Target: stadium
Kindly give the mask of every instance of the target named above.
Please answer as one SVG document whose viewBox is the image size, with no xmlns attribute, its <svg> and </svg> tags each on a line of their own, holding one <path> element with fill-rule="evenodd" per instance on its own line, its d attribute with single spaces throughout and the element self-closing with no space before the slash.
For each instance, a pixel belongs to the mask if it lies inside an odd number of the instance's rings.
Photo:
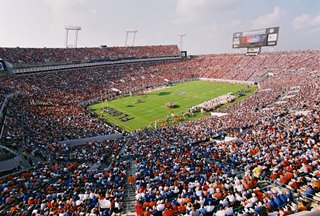
<svg viewBox="0 0 320 216">
<path fill-rule="evenodd" d="M 238 51 L 242 47 L 246 52 L 195 55 L 191 55 L 180 45 L 159 45 L 131 46 L 126 42 L 125 46 L 71 47 L 61 48 L 40 48 L 0 47 L 0 183 L 1 192 L 0 215 L 49 215 L 76 216 L 135 215 L 140 216 L 217 215 L 221 216 L 238 215 L 248 216 L 263 215 L 320 215 L 320 110 L 320 49 L 270 51 L 262 50 L 267 47 L 275 47 L 281 43 L 280 26 L 267 26 L 263 28 L 236 32 L 231 35 L 230 46 Z M 68 41 L 68 31 L 77 31 L 82 28 L 66 27 Z M 137 31 L 126 31 L 126 37 Z"/>
</svg>

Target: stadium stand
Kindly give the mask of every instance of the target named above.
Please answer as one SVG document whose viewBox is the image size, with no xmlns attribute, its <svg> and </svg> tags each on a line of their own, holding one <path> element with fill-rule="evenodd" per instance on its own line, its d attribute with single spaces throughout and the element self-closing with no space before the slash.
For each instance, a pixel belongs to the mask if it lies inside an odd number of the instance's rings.
<svg viewBox="0 0 320 216">
<path fill-rule="evenodd" d="M 31 160 L 31 169 L 7 176 L 1 179 L 1 213 L 8 215 L 48 214 L 85 215 L 112 215 L 132 211 L 128 206 L 134 204 L 133 211 L 138 215 L 257 215 L 278 214 L 287 215 L 302 211 L 319 210 L 320 174 L 320 138 L 319 134 L 320 118 L 319 106 L 320 96 L 320 51 L 314 50 L 264 53 L 257 56 L 247 56 L 239 54 L 224 54 L 199 56 L 179 61 L 165 61 L 115 65 L 12 77 L 0 77 L 0 82 L 3 87 L 12 91 L 18 90 L 24 93 L 10 99 L 4 125 L 5 142 L 9 143 L 13 140 L 22 142 L 24 136 L 25 142 L 21 144 L 24 150 L 40 156 L 42 162 L 36 163 Z M 256 81 L 267 73 L 274 75 L 258 83 L 259 87 L 256 93 L 245 100 L 223 109 L 228 115 L 220 117 L 214 116 L 157 129 L 140 131 L 129 135 L 120 140 L 104 142 L 92 142 L 75 148 L 58 142 L 64 140 L 113 133 L 118 129 L 106 124 L 79 104 L 94 98 L 102 99 L 114 96 L 113 87 L 125 93 L 130 91 L 136 93 L 149 86 L 162 85 L 171 81 L 204 78 Z M 5 54 L 17 62 L 20 58 L 29 63 L 38 63 L 43 61 L 45 55 L 41 51 L 30 60 L 19 48 Z M 225 141 L 217 142 L 213 138 L 226 136 L 236 137 L 234 141 Z M 49 61 L 64 61 L 65 57 L 58 51 L 56 56 Z M 92 56 L 89 48 L 78 57 L 84 59 L 88 55 Z M 155 47 L 152 53 L 164 53 L 161 48 Z M 125 200 L 134 191 L 134 200 Z M 132 188 L 127 185 L 127 177 L 131 178 Z M 93 164 L 98 164 L 98 169 L 90 169 Z M 150 51 L 138 55 L 147 57 Z M 17 57 L 20 50 L 24 57 Z"/>
<path fill-rule="evenodd" d="M 178 47 L 175 45 L 170 45 L 164 46 L 158 45 L 160 46 L 120 47 L 110 47 L 105 49 L 97 48 L 78 48 L 74 49 L 62 48 L 0 48 L 0 56 L 7 61 L 15 65 L 16 66 L 26 64 L 30 65 L 43 63 L 47 64 L 60 62 L 61 63 L 66 62 L 81 61 L 96 60 L 126 58 L 140 58 L 149 57 L 172 56 L 179 56 L 180 54 Z"/>
</svg>

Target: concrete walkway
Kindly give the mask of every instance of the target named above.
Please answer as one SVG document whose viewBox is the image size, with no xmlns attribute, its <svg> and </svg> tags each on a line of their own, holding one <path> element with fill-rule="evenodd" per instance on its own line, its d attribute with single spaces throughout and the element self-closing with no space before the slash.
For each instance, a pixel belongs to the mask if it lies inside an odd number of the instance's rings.
<svg viewBox="0 0 320 216">
<path fill-rule="evenodd" d="M 69 147 L 73 147 L 78 145 L 82 145 L 88 142 L 95 142 L 93 141 L 99 142 L 107 140 L 114 140 L 122 137 L 122 134 L 118 133 L 120 134 L 115 134 L 100 136 L 91 137 L 79 139 L 76 139 L 64 141 L 59 141 L 59 143 L 63 144 L 67 144 L 71 146 Z"/>
</svg>

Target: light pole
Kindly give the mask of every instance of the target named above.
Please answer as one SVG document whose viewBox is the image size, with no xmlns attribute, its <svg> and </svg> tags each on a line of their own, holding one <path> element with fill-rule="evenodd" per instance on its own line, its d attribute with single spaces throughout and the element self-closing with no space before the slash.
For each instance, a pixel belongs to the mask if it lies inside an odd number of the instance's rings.
<svg viewBox="0 0 320 216">
<path fill-rule="evenodd" d="M 178 35 L 180 39 L 179 44 L 180 51 L 183 51 L 183 37 L 184 37 L 187 35 L 183 33 L 184 34 L 180 34 Z"/>
<path fill-rule="evenodd" d="M 136 34 L 138 31 L 136 30 L 127 30 L 125 31 L 126 33 L 125 45 L 127 48 L 128 44 L 128 40 L 129 34 L 133 34 L 133 37 L 132 46 L 134 46 Z"/>
<path fill-rule="evenodd" d="M 77 46 L 78 37 L 78 33 L 81 29 L 81 27 L 79 26 L 67 26 L 65 27 L 66 33 L 66 48 L 70 48 L 72 47 L 76 48 Z M 70 44 L 68 43 L 69 37 L 69 31 L 76 31 L 75 38 L 75 44 Z"/>
</svg>

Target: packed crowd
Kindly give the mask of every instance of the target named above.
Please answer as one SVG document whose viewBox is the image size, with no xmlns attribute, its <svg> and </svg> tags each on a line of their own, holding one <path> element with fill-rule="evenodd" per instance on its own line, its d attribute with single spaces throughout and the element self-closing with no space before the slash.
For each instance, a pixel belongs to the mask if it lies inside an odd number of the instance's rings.
<svg viewBox="0 0 320 216">
<path fill-rule="evenodd" d="M 124 185 L 126 181 L 126 162 L 114 161 L 110 165 L 106 171 L 91 171 L 86 163 L 79 164 L 75 162 L 59 163 L 41 163 L 37 164 L 30 170 L 22 172 L 21 175 L 9 176 L 1 180 L 1 203 L 0 207 L 2 215 L 99 215 L 109 215 L 120 212 L 122 208 L 124 189 Z"/>
<path fill-rule="evenodd" d="M 1 78 L 2 85 L 23 91 L 24 95 L 11 99 L 4 131 L 5 137 L 21 139 L 23 128 L 26 132 L 26 147 L 37 154 L 41 154 L 44 162 L 36 165 L 34 169 L 1 180 L 1 209 L 7 213 L 16 214 L 28 211 L 40 215 L 50 212 L 64 214 L 105 215 L 116 214 L 121 210 L 128 163 L 121 158 L 133 157 L 135 161 L 136 211 L 137 215 L 163 215 L 167 216 L 175 214 L 194 215 L 232 215 L 237 213 L 241 215 L 265 215 L 272 212 L 287 215 L 294 212 L 315 208 L 314 196 L 320 189 L 320 173 L 319 130 L 320 122 L 319 103 L 320 99 L 319 58 L 319 51 L 291 51 L 289 52 L 267 53 L 255 57 L 238 55 L 218 55 L 202 56 L 183 61 L 166 61 L 155 63 L 143 63 L 111 66 L 8 78 Z M 174 126 L 142 131 L 128 136 L 125 141 L 105 143 L 88 143 L 84 146 L 72 147 L 58 143 L 62 140 L 113 133 L 113 129 L 106 125 L 84 108 L 76 106 L 81 102 L 97 97 L 107 97 L 114 93 L 111 89 L 116 88 L 122 92 L 138 90 L 152 85 L 198 77 L 250 80 L 255 80 L 271 71 L 275 75 L 260 83 L 258 91 L 247 99 L 221 111 L 229 114 L 221 117 L 215 116 L 184 123 Z M 111 164 L 106 172 L 90 170 L 89 163 Z M 238 140 L 227 143 L 214 141 L 215 137 L 223 138 L 230 135 Z M 283 98 L 288 95 L 291 88 L 298 89 L 292 97 Z M 304 115 L 293 113 L 302 110 L 310 114 Z"/>
<path fill-rule="evenodd" d="M 74 106 L 76 107 L 53 105 L 31 105 L 27 99 L 23 95 L 10 99 L 9 108 L 4 123 L 4 131 L 3 129 L 4 142 L 20 142 L 25 138 L 25 147 L 45 149 L 49 144 L 64 140 L 76 139 L 100 135 L 108 135 L 113 133 L 116 131 L 100 119 L 87 111 L 83 108 Z"/>
<path fill-rule="evenodd" d="M 314 195 L 320 191 L 319 171 L 320 167 L 319 134 L 320 115 L 317 103 L 319 95 L 312 103 L 308 103 L 315 95 L 308 96 L 309 91 L 305 91 L 303 99 L 297 103 L 302 103 L 312 110 L 307 116 L 291 114 L 287 112 L 280 115 L 275 112 L 255 118 L 254 127 L 244 127 L 245 117 L 238 123 L 232 114 L 222 124 L 219 120 L 212 124 L 220 124 L 210 136 L 204 129 L 212 125 L 208 119 L 202 122 L 205 126 L 195 134 L 209 135 L 195 140 L 187 139 L 187 133 L 181 137 L 177 136 L 186 131 L 185 124 L 172 128 L 166 128 L 159 131 L 152 131 L 147 135 L 143 133 L 127 147 L 127 153 L 131 154 L 140 153 L 136 160 L 137 171 L 136 176 L 136 213 L 140 215 L 161 214 L 170 215 L 174 214 L 203 215 L 232 215 L 236 213 L 243 215 L 266 215 L 267 212 L 276 214 L 286 215 L 305 210 L 319 210 L 319 203 Z M 236 136 L 240 141 L 225 143 L 218 143 L 210 141 L 204 143 L 199 141 L 207 140 L 225 128 L 226 134 Z M 241 116 L 247 115 L 251 112 L 260 112 L 255 106 L 260 105 L 246 101 L 241 104 L 246 110 Z M 187 128 L 193 136 L 194 128 L 201 128 L 201 123 L 190 123 L 195 126 Z M 312 84 L 318 87 L 312 90 L 319 92 L 319 79 Z M 260 187 L 261 180 L 267 182 L 268 187 Z M 174 145 L 165 144 L 167 140 L 173 141 Z M 243 175 L 237 175 L 238 169 L 242 170 Z M 229 123 L 232 118 L 232 127 L 226 127 Z M 159 138 L 168 135 L 169 138 L 163 140 Z M 269 93 L 259 97 L 268 97 Z M 238 130 L 229 130 L 237 127 Z"/>
<path fill-rule="evenodd" d="M 178 47 L 175 45 L 161 45 L 157 46 L 146 46 L 124 47 L 116 47 L 100 48 L 96 47 L 90 48 L 18 48 L 0 48 L 0 57 L 6 61 L 10 62 L 12 64 L 32 64 L 47 63 L 68 62 L 77 61 L 100 60 L 107 59 L 130 58 L 157 57 L 166 56 L 179 56 L 180 54 Z"/>
<path fill-rule="evenodd" d="M 119 94 L 111 89 L 115 88 L 119 91 L 124 92 L 135 92 L 158 84 L 165 83 L 165 79 L 176 80 L 180 80 L 183 76 L 183 72 L 179 71 L 173 75 L 167 75 L 156 69 L 159 63 L 137 63 L 135 64 L 105 66 L 101 67 L 72 70 L 66 72 L 61 76 L 62 72 L 58 72 L 46 74 L 38 74 L 0 79 L 4 86 L 14 86 L 16 90 L 20 90 L 25 93 L 13 98 L 10 102 L 10 107 L 12 107 L 7 113 L 3 135 L 10 143 L 13 140 L 21 140 L 22 136 L 22 126 L 24 129 L 24 134 L 27 146 L 42 146 L 44 147 L 52 142 L 102 135 L 107 135 L 115 132 L 118 129 L 108 125 L 92 112 L 79 105 L 81 103 L 94 98 L 101 100 Z M 194 74 L 189 74 L 186 78 L 193 78 Z"/>
<path fill-rule="evenodd" d="M 83 145 L 79 145 L 71 147 L 67 144 L 61 144 L 57 143 L 53 145 L 47 146 L 52 155 L 52 159 L 56 159 L 59 161 L 82 163 L 97 164 L 101 166 L 108 164 L 115 160 L 119 152 L 122 145 L 111 141 L 106 141 L 102 142 L 89 142 Z"/>
<path fill-rule="evenodd" d="M 254 57 L 241 54 L 224 54 L 206 55 L 198 57 L 191 67 L 196 68 L 199 72 L 201 77 L 206 77 L 236 80 L 244 80 L 255 81 L 268 72 L 275 73 L 279 73 L 290 70 L 294 71 L 300 69 L 306 69 L 310 72 L 314 70 L 318 70 L 320 65 L 319 66 L 320 50 L 301 50 L 297 51 L 274 52 L 270 53 L 266 52 Z"/>
<path fill-rule="evenodd" d="M 231 215 L 236 212 L 242 215 L 263 215 L 267 212 L 276 212 L 286 215 L 300 211 L 313 209 L 310 200 L 317 200 L 314 196 L 319 190 L 319 139 L 319 72 L 314 76 L 308 76 L 308 72 L 316 70 L 314 64 L 309 71 L 293 70 L 280 73 L 262 83 L 259 91 L 248 99 L 224 110 L 230 114 L 219 118 L 213 117 L 208 119 L 185 123 L 175 127 L 160 129 L 148 133 L 143 132 L 130 142 L 125 152 L 134 155 L 139 152 L 136 162 L 137 169 L 136 178 L 136 211 L 138 215 L 162 214 L 166 215 L 179 214 L 197 215 L 202 214 Z M 241 142 L 196 144 L 197 142 L 207 140 L 216 135 L 221 135 L 225 134 L 236 136 Z M 302 86 L 296 96 L 281 104 L 276 104 L 280 98 L 294 86 Z M 280 187 L 269 187 L 261 189 L 256 188 L 258 180 L 268 181 L 268 185 L 276 184 Z M 305 116 L 290 114 L 293 110 L 312 110 L 310 114 Z M 240 178 L 232 172 L 240 167 L 245 174 Z M 296 192 L 303 198 L 297 199 L 292 196 Z M 234 170 L 230 169 L 230 164 L 234 164 Z M 214 163 L 211 159 L 217 160 L 218 164 Z M 312 204 L 319 205 L 319 201 Z"/>
</svg>

